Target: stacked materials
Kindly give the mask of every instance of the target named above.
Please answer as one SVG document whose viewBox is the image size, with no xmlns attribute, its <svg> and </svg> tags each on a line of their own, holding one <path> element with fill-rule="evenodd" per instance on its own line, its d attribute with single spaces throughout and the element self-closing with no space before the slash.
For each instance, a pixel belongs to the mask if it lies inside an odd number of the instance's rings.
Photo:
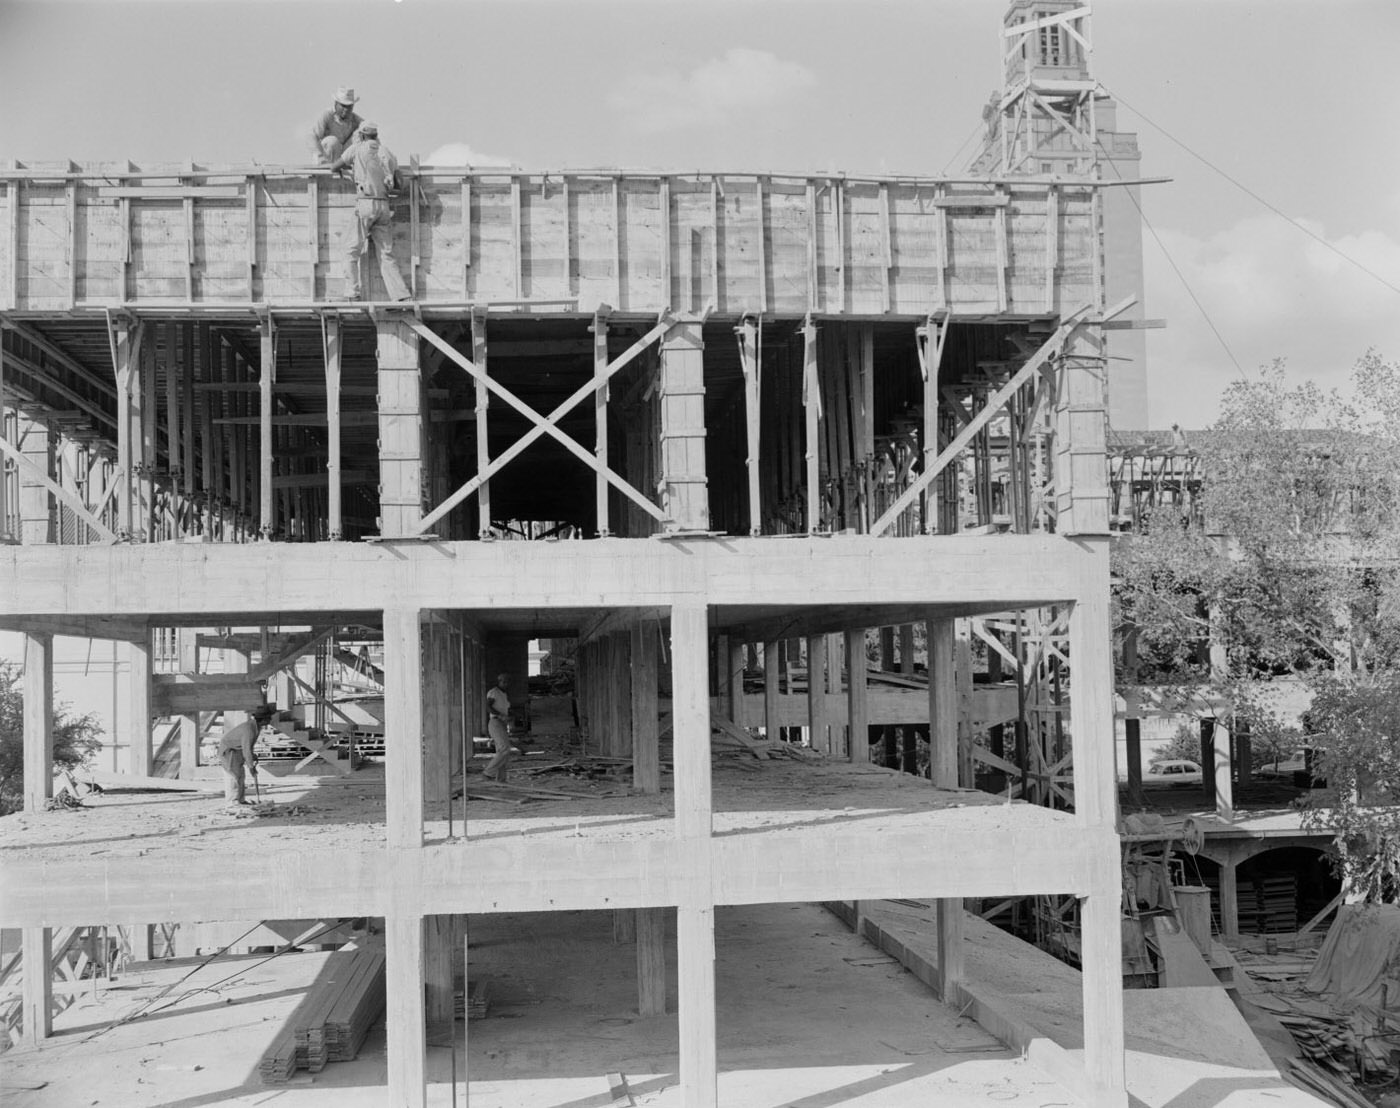
<svg viewBox="0 0 1400 1108">
<path fill-rule="evenodd" d="M 377 949 L 356 949 L 332 953 L 317 980 L 290 1017 L 280 1034 L 258 1063 L 263 1084 L 285 1084 L 298 1068 L 318 1073 L 330 1061 L 353 1060 L 373 1023 L 382 1015 L 385 1005 L 384 951 Z"/>
</svg>

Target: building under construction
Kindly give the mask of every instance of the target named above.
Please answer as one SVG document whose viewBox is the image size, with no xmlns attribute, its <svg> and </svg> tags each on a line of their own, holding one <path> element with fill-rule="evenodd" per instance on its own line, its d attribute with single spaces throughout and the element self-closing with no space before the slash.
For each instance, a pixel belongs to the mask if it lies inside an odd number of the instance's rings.
<svg viewBox="0 0 1400 1108">
<path fill-rule="evenodd" d="M 17 163 L 0 171 L 0 291 L 6 472 L 0 509 L 0 628 L 24 634 L 26 826 L 6 853 L 0 926 L 22 929 L 25 964 L 48 964 L 57 934 L 105 923 L 127 927 L 144 955 L 167 923 L 372 917 L 384 921 L 388 1104 L 425 1104 L 427 1027 L 446 1017 L 473 918 L 498 913 L 609 910 L 635 942 L 639 1012 L 666 1010 L 668 939 L 684 1103 L 716 1103 L 716 908 L 922 897 L 937 903 L 936 991 L 955 1008 L 976 999 L 963 956 L 963 899 L 1055 894 L 1078 902 L 1084 1053 L 1064 1056 L 1061 1077 L 1094 1105 L 1125 1105 L 1104 437 L 1110 350 L 1140 350 L 1141 298 L 1107 233 L 1138 177 L 1131 137 L 1111 133 L 1087 63 L 1087 9 L 1057 0 L 1014 0 L 1005 25 L 1006 87 L 989 109 L 987 149 L 965 177 L 527 171 L 410 165 L 395 211 L 396 256 L 414 299 L 393 304 L 367 265 L 367 302 L 341 302 L 338 239 L 352 218 L 353 188 L 324 169 L 260 166 Z M 355 774 L 332 750 L 341 719 L 327 676 L 349 643 L 366 646 L 384 694 L 381 788 L 364 789 L 354 835 L 330 822 L 294 834 L 251 821 L 212 845 L 194 828 L 85 856 L 68 847 L 64 813 L 43 813 L 51 793 L 53 637 L 116 641 L 127 663 L 132 724 L 118 740 L 123 774 L 158 777 L 164 719 L 184 778 L 197 775 L 202 728 L 267 701 L 301 708 L 299 738 L 326 773 Z M 516 834 L 487 833 L 477 800 L 459 806 L 491 678 L 505 669 L 522 705 L 527 642 L 571 643 L 582 749 L 630 769 L 629 793 L 568 821 L 520 817 Z M 814 752 L 827 770 L 867 765 L 878 727 L 898 722 L 927 734 L 928 783 L 889 790 L 876 819 L 849 818 L 859 780 L 838 774 L 778 820 L 732 780 L 716 803 L 711 731 Z M 33 1042 L 48 1034 L 54 984 L 46 973 L 25 973 L 19 1034 Z M 923 682 L 881 717 L 868 670 L 913 672 L 917 627 Z M 973 791 L 989 766 L 1004 796 Z M 629 819 L 640 796 L 656 819 Z"/>
</svg>

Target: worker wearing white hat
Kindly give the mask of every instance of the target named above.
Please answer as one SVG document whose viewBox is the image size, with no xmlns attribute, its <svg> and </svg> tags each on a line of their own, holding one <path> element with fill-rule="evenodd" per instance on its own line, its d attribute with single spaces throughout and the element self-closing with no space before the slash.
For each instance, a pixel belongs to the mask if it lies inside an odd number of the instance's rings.
<svg viewBox="0 0 1400 1108">
<path fill-rule="evenodd" d="M 354 88 L 341 87 L 336 90 L 333 100 L 333 107 L 317 118 L 310 131 L 311 141 L 318 163 L 325 164 L 335 161 L 352 143 L 357 130 L 362 124 L 362 118 L 352 110 L 357 98 Z"/>
</svg>

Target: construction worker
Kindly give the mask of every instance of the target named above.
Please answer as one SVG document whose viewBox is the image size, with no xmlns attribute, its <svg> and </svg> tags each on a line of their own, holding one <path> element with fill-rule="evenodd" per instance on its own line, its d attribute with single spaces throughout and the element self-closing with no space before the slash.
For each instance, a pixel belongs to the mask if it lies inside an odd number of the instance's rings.
<svg viewBox="0 0 1400 1108">
<path fill-rule="evenodd" d="M 352 145 L 357 129 L 362 125 L 362 118 L 352 110 L 357 98 L 354 88 L 342 87 L 336 90 L 333 101 L 333 107 L 319 116 L 311 128 L 310 137 L 318 164 L 331 164 Z"/>
<path fill-rule="evenodd" d="M 495 685 L 488 692 L 486 698 L 488 710 L 488 734 L 494 742 L 496 753 L 483 770 L 483 777 L 506 784 L 509 765 L 513 753 L 508 731 L 508 722 L 510 710 L 510 698 L 507 691 L 510 681 L 510 673 L 502 672 L 497 676 Z"/>
<path fill-rule="evenodd" d="M 231 804 L 246 804 L 245 793 L 244 766 L 249 766 L 252 773 L 256 773 L 256 757 L 254 753 L 254 743 L 262 727 L 272 716 L 271 708 L 264 706 L 255 710 L 234 726 L 226 729 L 220 741 L 219 751 L 224 777 L 225 799 Z"/>
<path fill-rule="evenodd" d="M 392 216 L 390 200 L 400 189 L 402 184 L 396 160 L 391 152 L 379 143 L 377 125 L 364 121 L 359 128 L 359 141 L 332 163 L 332 169 L 351 168 L 356 188 L 355 222 L 345 239 L 344 268 L 347 301 L 362 299 L 359 260 L 372 241 L 378 254 L 380 271 L 390 299 L 400 301 L 411 300 L 411 294 L 400 274 L 392 252 Z"/>
</svg>

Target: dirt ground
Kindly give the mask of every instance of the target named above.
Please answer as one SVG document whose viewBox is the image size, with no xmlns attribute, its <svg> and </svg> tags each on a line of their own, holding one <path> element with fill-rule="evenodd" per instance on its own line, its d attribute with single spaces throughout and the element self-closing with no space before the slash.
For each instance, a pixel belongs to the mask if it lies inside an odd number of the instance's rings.
<svg viewBox="0 0 1400 1108">
<path fill-rule="evenodd" d="M 814 905 L 759 905 L 716 910 L 716 981 L 720 1103 L 748 1108 L 896 1108 L 919 1105 L 1070 1105 L 1074 1099 L 1036 1067 L 1016 1056 L 975 1024 L 943 1006 L 898 963 L 850 933 L 835 917 Z M 384 1028 L 377 1025 L 355 1062 L 333 1063 L 318 1075 L 301 1074 L 293 1086 L 264 1087 L 256 1079 L 257 1060 L 314 977 L 326 954 L 288 954 L 268 962 L 249 957 L 219 961 L 189 976 L 192 963 L 147 966 L 95 1000 L 88 998 L 62 1015 L 43 1050 L 5 1054 L 0 1089 L 13 1108 L 196 1108 L 207 1105 L 275 1105 L 281 1108 L 378 1108 L 385 1100 Z M 429 1034 L 429 1105 L 465 1104 L 460 1081 L 469 1068 L 472 1108 L 587 1108 L 616 1104 L 608 1075 L 621 1075 L 634 1105 L 679 1108 L 674 932 L 668 945 L 671 1014 L 643 1019 L 637 1013 L 633 945 L 613 943 L 610 912 L 472 916 L 469 926 L 471 975 L 488 977 L 493 1000 L 487 1018 Z M 108 1031 L 109 1022 L 166 989 L 179 1003 Z"/>
</svg>

